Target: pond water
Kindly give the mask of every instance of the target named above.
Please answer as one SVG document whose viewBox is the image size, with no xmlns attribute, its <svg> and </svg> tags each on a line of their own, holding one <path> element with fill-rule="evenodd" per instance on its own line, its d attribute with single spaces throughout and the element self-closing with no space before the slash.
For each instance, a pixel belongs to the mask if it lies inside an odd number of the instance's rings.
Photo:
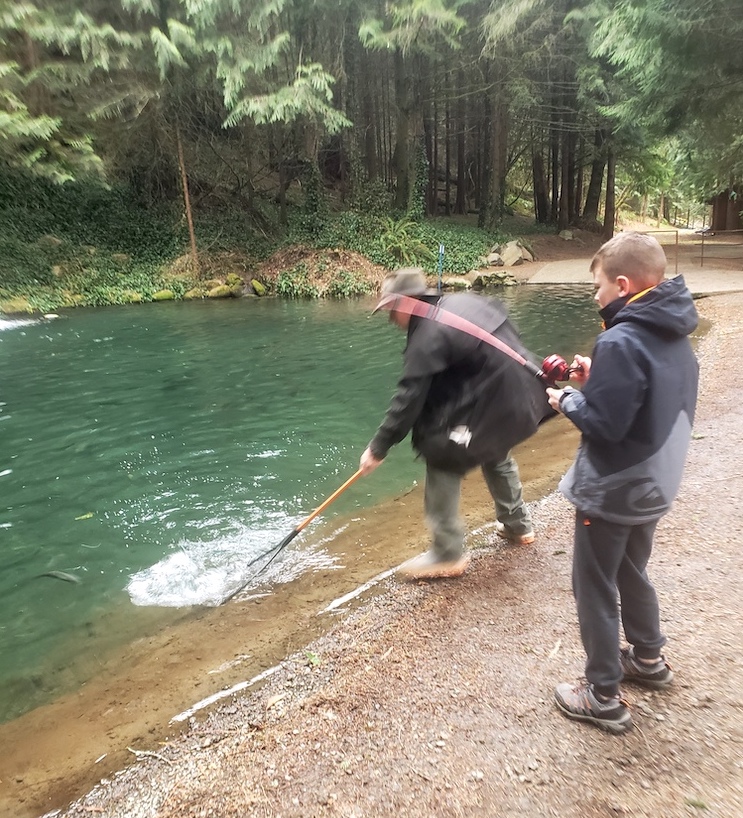
<svg viewBox="0 0 743 818">
<path fill-rule="evenodd" d="M 356 470 L 360 454 L 381 420 L 399 373 L 404 336 L 381 316 L 369 317 L 371 302 L 288 302 L 270 299 L 164 304 L 70 311 L 55 319 L 0 320 L 0 720 L 8 720 L 86 680 L 104 652 L 171 622 L 196 606 L 217 605 L 242 584 L 249 589 L 265 555 Z M 500 291 L 530 348 L 540 356 L 588 351 L 600 325 L 589 287 L 521 287 Z M 324 514 L 325 518 L 368 507 L 400 493 L 421 479 L 423 470 L 406 441 L 391 453 L 384 468 L 349 488 Z M 260 578 L 261 583 L 281 583 L 333 561 L 318 542 L 308 546 L 300 536 Z"/>
</svg>

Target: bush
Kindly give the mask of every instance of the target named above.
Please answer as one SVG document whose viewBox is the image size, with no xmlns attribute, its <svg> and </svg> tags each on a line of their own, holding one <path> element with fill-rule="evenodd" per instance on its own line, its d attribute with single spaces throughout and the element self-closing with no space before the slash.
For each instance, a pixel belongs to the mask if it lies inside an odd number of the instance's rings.
<svg viewBox="0 0 743 818">
<path fill-rule="evenodd" d="M 176 298 L 210 289 L 203 282 L 178 270 L 177 260 L 185 254 L 189 239 L 179 205 L 144 209 L 125 188 L 108 188 L 99 183 L 77 181 L 58 186 L 46 180 L 6 170 L 0 173 L 0 291 L 6 303 L 26 303 L 36 310 L 49 311 L 62 306 L 118 304 L 152 300 L 154 293 L 169 288 Z M 318 178 L 310 173 L 304 207 L 289 209 L 290 225 L 281 239 L 277 205 L 256 194 L 250 208 L 228 207 L 196 214 L 196 230 L 200 251 L 214 264 L 202 268 L 204 276 L 215 275 L 221 280 L 225 268 L 242 273 L 239 281 L 228 281 L 237 294 L 252 275 L 252 266 L 282 247 L 303 243 L 316 250 L 343 248 L 360 254 L 381 267 L 420 266 L 431 275 L 437 272 L 439 244 L 444 244 L 443 272 L 458 275 L 476 267 L 490 248 L 509 237 L 444 220 L 389 216 L 390 196 L 382 181 L 355 188 L 353 209 L 331 214 Z M 327 282 L 315 280 L 303 263 L 278 275 L 272 289 L 278 295 L 291 298 L 352 297 L 374 289 L 361 274 L 342 269 Z M 229 267 L 222 259 L 231 258 Z"/>
<path fill-rule="evenodd" d="M 351 271 L 340 269 L 334 274 L 326 289 L 325 296 L 342 299 L 367 295 L 374 293 L 376 289 L 374 285 L 366 280 L 358 273 Z"/>
<path fill-rule="evenodd" d="M 319 298 L 319 291 L 318 287 L 311 283 L 307 267 L 305 263 L 301 262 L 289 270 L 283 271 L 277 276 L 275 284 L 275 291 L 277 295 L 289 298 Z"/>
<path fill-rule="evenodd" d="M 409 218 L 395 219 L 351 210 L 328 218 L 324 229 L 313 244 L 320 248 L 335 248 L 340 247 L 360 253 L 373 262 L 389 269 L 401 266 L 420 266 L 429 273 L 437 272 L 439 244 L 444 244 L 443 271 L 449 274 L 463 274 L 476 267 L 492 246 L 506 241 L 509 237 L 504 234 L 446 221 L 442 219 L 414 220 Z"/>
</svg>

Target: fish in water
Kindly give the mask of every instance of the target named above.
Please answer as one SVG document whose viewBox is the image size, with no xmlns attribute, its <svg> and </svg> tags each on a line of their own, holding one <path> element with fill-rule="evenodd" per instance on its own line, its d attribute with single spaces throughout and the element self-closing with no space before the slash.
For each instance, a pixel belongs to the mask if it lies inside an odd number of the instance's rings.
<svg viewBox="0 0 743 818">
<path fill-rule="evenodd" d="M 58 579 L 75 584 L 80 584 L 81 582 L 80 578 L 73 574 L 67 572 L 55 570 L 44 572 L 36 576 L 36 578 L 49 577 Z"/>
</svg>

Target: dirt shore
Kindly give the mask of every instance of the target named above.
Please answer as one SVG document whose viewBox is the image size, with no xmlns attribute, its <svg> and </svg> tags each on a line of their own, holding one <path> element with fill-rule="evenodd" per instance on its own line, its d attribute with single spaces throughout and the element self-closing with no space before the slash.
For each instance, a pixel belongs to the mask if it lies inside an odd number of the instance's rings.
<svg viewBox="0 0 743 818">
<path fill-rule="evenodd" d="M 658 589 L 676 682 L 670 692 L 658 693 L 626 686 L 637 729 L 619 738 L 567 721 L 553 705 L 552 687 L 581 676 L 583 659 L 570 587 L 572 508 L 552 489 L 557 475 L 550 471 L 531 488 L 538 541 L 530 548 L 499 545 L 488 522 L 491 506 L 479 475 L 468 478 L 463 500 L 474 558 L 469 572 L 458 580 L 403 585 L 392 576 L 381 583 L 381 592 L 350 602 L 333 630 L 284 659 L 263 683 L 192 715 L 185 733 L 163 743 L 141 741 L 131 765 L 103 781 L 74 805 L 53 814 L 66 818 L 178 818 L 250 816 L 513 816 L 575 818 L 618 816 L 739 818 L 743 813 L 743 621 L 740 590 L 743 493 L 743 422 L 735 383 L 743 334 L 743 293 L 700 299 L 697 306 L 711 328 L 697 343 L 702 375 L 699 407 L 684 483 L 674 509 L 660 524 L 650 571 Z M 420 497 L 412 494 L 404 507 L 387 509 L 383 535 L 421 546 Z M 532 463 L 560 437 L 574 447 L 575 438 L 563 417 L 519 454 Z"/>
</svg>

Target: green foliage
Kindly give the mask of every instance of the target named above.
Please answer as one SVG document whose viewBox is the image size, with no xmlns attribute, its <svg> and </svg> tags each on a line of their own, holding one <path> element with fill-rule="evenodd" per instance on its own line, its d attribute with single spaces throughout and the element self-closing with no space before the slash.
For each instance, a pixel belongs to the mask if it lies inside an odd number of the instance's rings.
<svg viewBox="0 0 743 818">
<path fill-rule="evenodd" d="M 460 274 L 477 267 L 492 246 L 509 239 L 508 235 L 438 219 L 425 220 L 397 219 L 352 211 L 329 216 L 322 231 L 315 239 L 314 246 L 321 248 L 343 248 L 360 253 L 371 261 L 389 269 L 402 266 L 419 265 L 432 274 L 437 271 L 439 243 L 445 244 L 443 270 L 451 274 Z M 294 242 L 301 234 L 294 229 L 289 239 Z"/>
<path fill-rule="evenodd" d="M 355 178 L 350 202 L 351 212 L 361 213 L 371 216 L 382 217 L 390 211 L 392 204 L 392 196 L 390 191 L 383 180 L 378 179 L 373 182 L 366 182 Z"/>
<path fill-rule="evenodd" d="M 397 48 L 405 54 L 412 49 L 425 50 L 432 50 L 443 43 L 456 50 L 461 45 L 457 36 L 465 25 L 464 19 L 458 16 L 457 11 L 464 4 L 459 0 L 428 0 L 424 2 L 414 1 L 385 4 L 385 19 L 369 17 L 359 27 L 359 38 L 369 48 L 382 49 Z"/>
<path fill-rule="evenodd" d="M 438 264 L 438 244 L 444 244 L 443 272 L 452 275 L 461 274 L 477 268 L 492 246 L 507 241 L 510 237 L 500 233 L 438 220 L 431 220 L 422 223 L 419 231 L 420 239 L 429 247 L 435 248 L 433 255 L 433 262 L 423 266 L 429 272 L 435 272 Z"/>
<path fill-rule="evenodd" d="M 8 166 L 25 169 L 58 182 L 69 180 L 78 175 L 101 175 L 102 164 L 93 147 L 93 139 L 86 124 L 80 120 L 74 95 L 78 88 L 88 86 L 97 71 L 108 71 L 117 61 L 122 49 L 136 48 L 138 41 L 127 32 L 119 33 L 107 22 L 97 25 L 91 16 L 80 9 L 40 0 L 35 4 L 0 0 L 0 40 L 4 60 L 0 65 L 0 162 Z"/>
<path fill-rule="evenodd" d="M 416 149 L 415 162 L 415 176 L 411 192 L 411 199 L 408 209 L 408 216 L 412 219 L 422 219 L 425 214 L 425 204 L 428 186 L 429 165 L 424 144 L 419 144 Z"/>
<path fill-rule="evenodd" d="M 173 214 L 166 209 L 144 210 L 134 205 L 123 190 L 105 188 L 99 184 L 68 183 L 60 185 L 26 174 L 7 172 L 0 175 L 0 286 L 5 293 L 25 296 L 36 309 L 47 310 L 63 306 L 84 305 L 96 306 L 150 299 L 153 292 L 162 288 L 159 278 L 163 265 L 180 254 L 186 239 Z"/>
<path fill-rule="evenodd" d="M 249 118 L 258 124 L 291 123 L 301 117 L 316 121 L 329 133 L 335 133 L 351 125 L 350 121 L 332 106 L 333 93 L 331 88 L 335 79 L 318 64 L 297 65 L 296 75 L 292 82 L 268 94 L 247 97 L 236 104 L 227 119 L 225 125 L 235 125 L 245 118 Z"/>
<path fill-rule="evenodd" d="M 433 250 L 422 241 L 419 236 L 418 224 L 410 218 L 397 220 L 388 217 L 384 222 L 384 228 L 380 237 L 380 241 L 385 252 L 395 260 L 396 265 L 401 266 L 421 265 L 427 261 L 431 261 L 434 257 Z"/>
<path fill-rule="evenodd" d="M 188 239 L 180 212 L 166 208 L 142 209 L 123 188 L 108 188 L 92 183 L 67 183 L 62 186 L 24 174 L 7 172 L 0 175 L 0 299 L 5 303 L 14 296 L 36 309 L 46 311 L 65 306 L 82 305 L 98 306 L 151 300 L 158 291 L 168 289 L 179 299 L 200 284 L 188 276 L 162 275 L 186 251 Z M 430 273 L 436 273 L 439 243 L 445 244 L 444 272 L 461 273 L 476 267 L 489 248 L 505 237 L 440 219 L 422 220 L 383 218 L 371 212 L 347 211 L 331 215 L 321 199 L 314 207 L 325 215 L 309 231 L 304 220 L 310 215 L 305 208 L 293 212 L 294 225 L 283 243 L 294 243 L 299 236 L 314 248 L 344 248 L 361 254 L 388 269 L 417 264 Z M 197 228 L 206 253 L 239 253 L 239 263 L 249 256 L 257 262 L 281 246 L 276 237 L 255 229 L 248 212 L 233 208 L 198 215 Z M 368 293 L 372 286 L 359 274 L 343 268 L 328 278 L 327 267 L 317 265 L 317 279 L 304 263 L 280 274 L 272 289 L 275 294 L 288 298 L 351 297 Z M 251 276 L 250 268 L 231 265 L 230 272 L 239 272 L 245 281 Z M 275 223 L 275 215 L 266 207 L 266 223 Z"/>
<path fill-rule="evenodd" d="M 306 650 L 305 653 L 306 665 L 312 668 L 320 666 L 322 663 L 320 656 L 316 653 L 312 651 Z"/>
<path fill-rule="evenodd" d="M 266 258 L 280 246 L 279 235 L 278 213 L 267 206 L 263 199 L 257 198 L 254 204 L 252 213 L 236 206 L 222 209 L 200 211 L 197 215 L 197 229 L 200 245 L 210 253 L 238 251 L 257 260 Z M 260 219 L 260 230 L 256 225 L 256 213 Z"/>
<path fill-rule="evenodd" d="M 185 234 L 182 229 L 174 227 L 174 213 L 167 207 L 145 210 L 132 201 L 130 194 L 124 188 L 109 188 L 97 183 L 70 183 L 59 186 L 43 179 L 35 180 L 25 174 L 7 172 L 0 175 L 0 219 L 20 238 L 32 243 L 42 235 L 51 234 L 74 245 L 92 245 L 114 253 L 128 253 L 138 259 L 151 261 L 175 255 Z"/>
<path fill-rule="evenodd" d="M 743 32 L 743 18 L 738 0 L 711 0 L 702 6 L 693 0 L 680 0 L 673 4 L 661 0 L 633 3 L 623 0 L 613 4 L 598 24 L 595 51 L 613 66 L 629 91 L 624 99 L 610 107 L 610 113 L 622 122 L 642 127 L 644 133 L 662 137 L 677 135 L 690 146 L 687 171 L 704 177 L 708 188 L 728 186 L 731 179 L 743 179 L 743 142 L 741 138 L 743 94 L 740 78 L 743 74 L 743 49 L 739 46 Z"/>
<path fill-rule="evenodd" d="M 325 295 L 333 298 L 344 299 L 372 294 L 376 288 L 359 274 L 353 271 L 341 269 L 334 274 L 325 291 Z"/>
<path fill-rule="evenodd" d="M 276 294 L 283 297 L 295 299 L 302 298 L 314 299 L 319 297 L 319 288 L 311 282 L 306 264 L 301 262 L 289 270 L 283 271 L 277 276 L 275 284 L 275 290 Z"/>
<path fill-rule="evenodd" d="M 313 162 L 307 162 L 303 175 L 304 193 L 304 200 L 301 210 L 298 227 L 304 238 L 310 241 L 315 241 L 322 232 L 326 224 L 328 213 L 328 208 L 322 180 L 317 164 Z"/>
</svg>

